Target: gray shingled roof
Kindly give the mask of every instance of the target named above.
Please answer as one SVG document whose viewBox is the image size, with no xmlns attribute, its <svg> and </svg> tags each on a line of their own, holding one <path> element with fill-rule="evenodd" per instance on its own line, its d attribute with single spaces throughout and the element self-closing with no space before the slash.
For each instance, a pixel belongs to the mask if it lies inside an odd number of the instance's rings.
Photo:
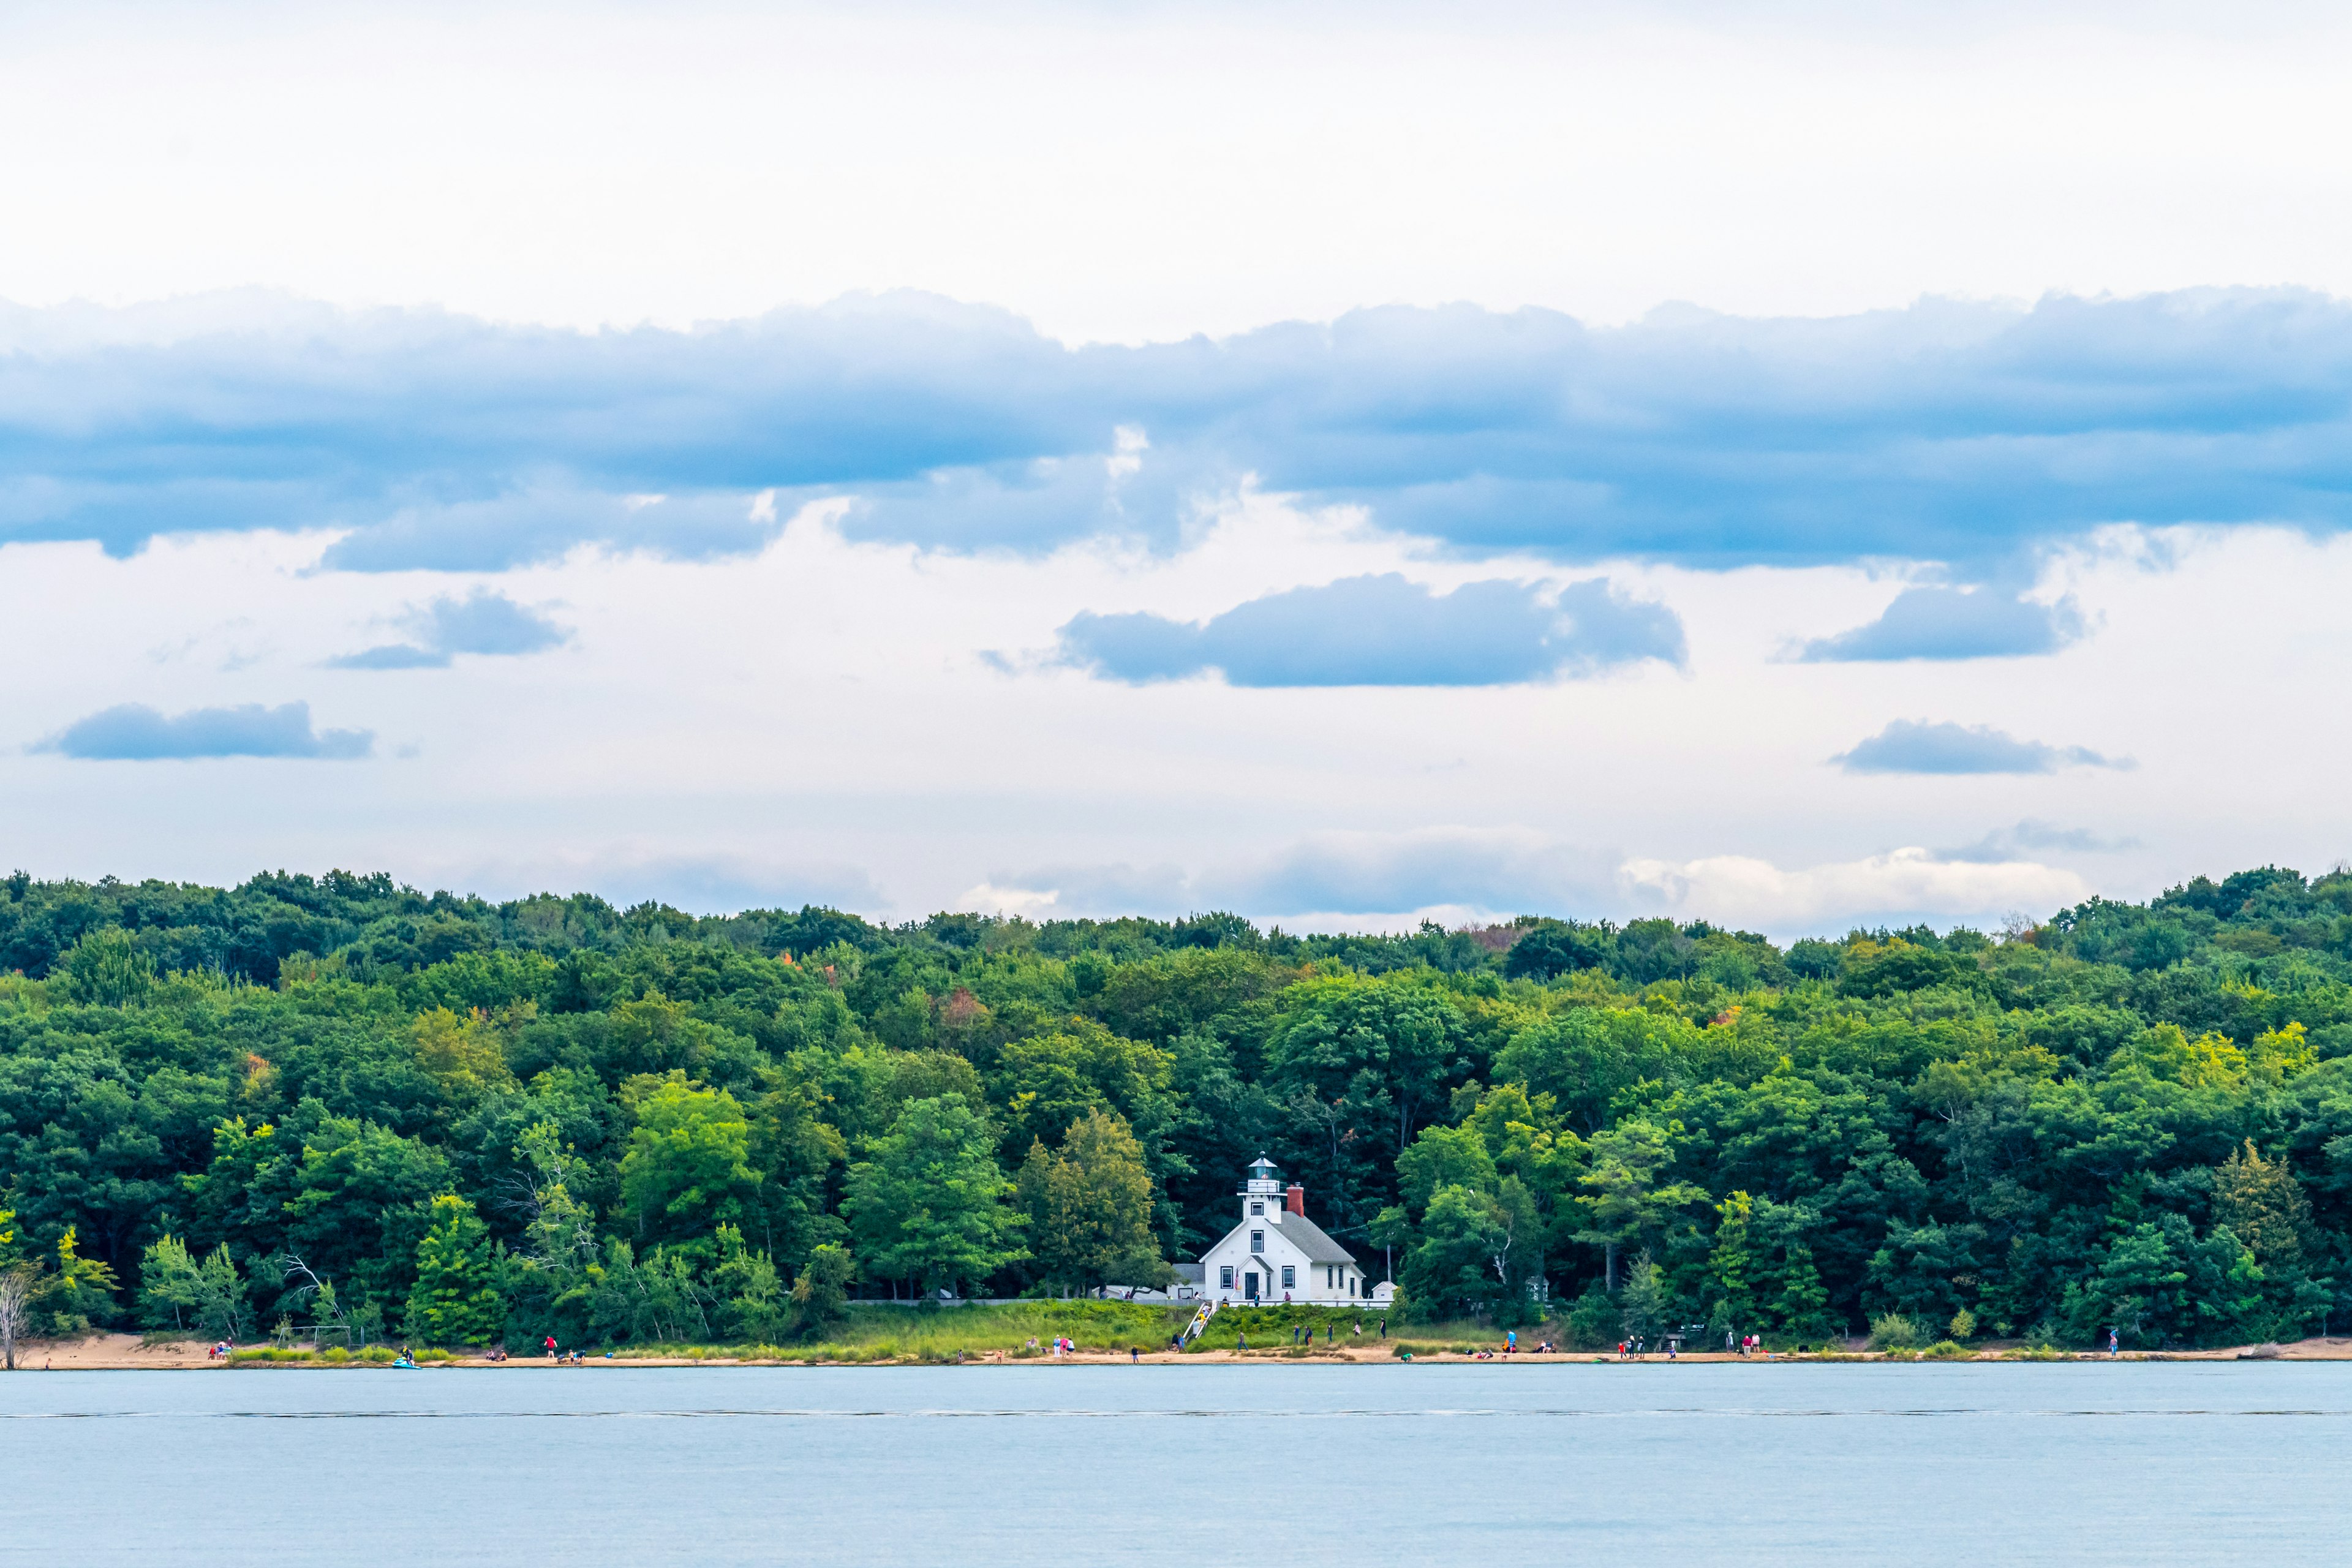
<svg viewBox="0 0 2352 1568">
<path fill-rule="evenodd" d="M 1285 1214 L 1279 1223 L 1265 1226 L 1277 1231 L 1303 1253 L 1310 1263 L 1355 1265 L 1354 1257 L 1311 1221 L 1299 1215 Z M 1218 1245 L 1240 1230 L 1263 1222 L 1245 1220 L 1223 1237 Z"/>
</svg>

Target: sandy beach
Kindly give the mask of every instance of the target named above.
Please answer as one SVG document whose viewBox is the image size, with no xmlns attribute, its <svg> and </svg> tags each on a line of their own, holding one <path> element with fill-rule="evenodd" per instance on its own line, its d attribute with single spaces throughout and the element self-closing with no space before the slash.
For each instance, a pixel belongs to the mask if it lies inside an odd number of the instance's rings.
<svg viewBox="0 0 2352 1568">
<path fill-rule="evenodd" d="M 211 1358 L 205 1342 L 194 1339 L 146 1342 L 138 1335 L 108 1332 L 77 1339 L 19 1342 L 18 1371 L 160 1370 L 224 1370 L 232 1366 L 292 1371 L 355 1363 L 307 1361 L 231 1363 Z M 568 1370 L 654 1366 L 847 1364 L 719 1354 L 665 1355 L 622 1352 L 559 1366 L 540 1356 L 494 1361 L 480 1355 L 427 1361 L 422 1369 L 451 1368 Z M 1213 1350 L 1175 1354 L 1164 1351 L 1142 1353 L 1139 1363 L 1190 1365 L 1213 1363 L 1391 1363 L 1397 1360 L 1383 1343 L 1319 1347 L 1302 1356 L 1285 1346 L 1245 1352 Z M 1854 1351 L 1822 1355 L 1728 1355 L 1719 1352 L 1685 1352 L 1672 1363 L 1788 1364 L 1825 1361 L 1912 1363 L 1911 1352 L 1884 1354 Z M 1128 1352 L 1080 1350 L 1061 1359 L 983 1351 L 961 1365 L 1130 1364 Z M 2352 1338 L 2330 1337 L 2266 1347 L 2261 1359 L 2300 1361 L 2352 1360 Z M 2236 1346 L 2195 1350 L 2122 1352 L 2121 1361 L 2228 1361 L 2255 1357 L 2257 1346 Z M 1560 1352 L 1492 1357 L 1493 1363 L 1619 1363 L 1620 1358 L 1605 1352 Z M 1415 1362 L 1473 1363 L 1480 1357 L 1433 1351 L 1414 1355 Z M 2000 1363 L 2010 1346 L 1980 1348 L 1974 1361 Z M 1625 1360 L 1667 1365 L 1669 1357 L 1657 1353 Z M 2071 1359 L 2108 1361 L 2105 1352 L 2076 1352 Z M 910 1356 L 900 1361 L 854 1363 L 877 1366 L 919 1363 Z M 238 1345 L 239 1350 L 266 1349 L 266 1342 Z"/>
</svg>

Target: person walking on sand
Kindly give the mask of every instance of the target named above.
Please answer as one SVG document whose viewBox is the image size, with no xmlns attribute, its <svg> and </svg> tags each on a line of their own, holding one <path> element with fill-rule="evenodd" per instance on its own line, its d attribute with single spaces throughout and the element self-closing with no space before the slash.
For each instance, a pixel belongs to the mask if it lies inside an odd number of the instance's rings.
<svg viewBox="0 0 2352 1568">
<path fill-rule="evenodd" d="M 1515 1330 L 1507 1331 L 1505 1352 L 1507 1355 L 1516 1353 L 1517 1348 L 1517 1337 Z"/>
<path fill-rule="evenodd" d="M 2116 1358 L 2119 1353 L 2119 1334 L 2116 1329 L 2111 1326 L 2109 1337 L 2109 1349 L 2111 1359 Z"/>
</svg>

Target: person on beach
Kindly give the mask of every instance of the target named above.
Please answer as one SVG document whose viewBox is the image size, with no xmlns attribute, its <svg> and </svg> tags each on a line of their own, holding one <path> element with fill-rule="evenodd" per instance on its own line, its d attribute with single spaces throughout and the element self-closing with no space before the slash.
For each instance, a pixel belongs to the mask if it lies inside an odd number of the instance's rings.
<svg viewBox="0 0 2352 1568">
<path fill-rule="evenodd" d="M 1130 1346 L 1130 1356 L 1131 1363 L 1139 1363 L 1139 1347 Z"/>
<path fill-rule="evenodd" d="M 2119 1353 L 2119 1333 L 2116 1328 L 2111 1327 L 2109 1337 L 2109 1349 L 2111 1359 L 2117 1357 Z"/>
<path fill-rule="evenodd" d="M 1516 1353 L 1517 1348 L 1517 1337 L 1515 1330 L 1507 1331 L 1505 1354 Z"/>
</svg>

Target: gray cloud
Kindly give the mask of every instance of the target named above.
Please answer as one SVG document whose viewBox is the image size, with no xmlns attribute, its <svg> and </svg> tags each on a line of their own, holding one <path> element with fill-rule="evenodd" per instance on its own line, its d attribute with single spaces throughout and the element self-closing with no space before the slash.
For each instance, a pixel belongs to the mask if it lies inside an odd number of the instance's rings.
<svg viewBox="0 0 2352 1568">
<path fill-rule="evenodd" d="M 1184 623 L 1150 614 L 1079 615 L 1059 630 L 1061 661 L 1130 684 L 1180 679 L 1214 669 L 1240 687 L 1485 686 L 1588 675 L 1646 658 L 1681 664 L 1685 647 L 1680 620 L 1664 605 L 1629 600 L 1602 578 L 1574 583 L 1548 596 L 1540 585 L 1497 580 L 1469 584 L 1443 595 L 1391 573 L 1296 589 L 1244 603 L 1202 624 Z"/>
<path fill-rule="evenodd" d="M 2132 837 L 2110 837 L 2082 828 L 2064 828 L 2032 819 L 2023 819 L 2011 826 L 1991 831 L 1973 844 L 1938 852 L 1939 859 L 1980 864 L 2001 864 L 2038 852 L 2057 851 L 2095 854 L 2118 853 L 2141 847 L 2141 840 Z"/>
<path fill-rule="evenodd" d="M 327 660 L 331 668 L 372 670 L 446 668 L 457 655 L 514 656 L 536 652 L 562 645 L 572 633 L 542 616 L 494 591 L 478 589 L 464 599 L 444 596 L 403 616 L 413 635 L 411 642 L 381 646 Z"/>
<path fill-rule="evenodd" d="M 297 701 L 272 708 L 255 705 L 198 709 L 169 717 L 144 704 L 124 704 L 88 716 L 29 749 L 79 759 L 135 761 L 241 757 L 348 760 L 367 756 L 373 749 L 373 731 L 360 730 L 314 731 L 307 703 Z"/>
<path fill-rule="evenodd" d="M 2045 654 L 2056 651 L 2083 636 L 2084 623 L 2078 608 L 2070 598 L 2051 605 L 2029 601 L 1986 586 L 1913 586 L 1901 592 L 1877 620 L 1838 635 L 1806 643 L 1799 658 L 1807 662 L 1903 660 L 1948 660 Z"/>
<path fill-rule="evenodd" d="M 1147 914 L 1171 918 L 1213 909 L 1232 910 L 1265 921 L 1303 915 L 1341 916 L 1398 914 L 1445 905 L 1489 910 L 1601 910 L 1616 909 L 1633 897 L 1614 881 L 1615 858 L 1524 830 L 1443 827 L 1403 833 L 1327 833 L 1291 842 L 1249 860 L 1189 873 L 1170 866 L 1067 865 L 993 873 L 988 880 L 994 889 L 1055 893 L 1052 916 Z"/>
<path fill-rule="evenodd" d="M 2101 300 L 2053 296 L 2026 310 L 1942 300 L 1833 320 L 1742 320 L 1684 309 L 1603 330 L 1551 311 L 1384 308 L 1209 341 L 1066 349 L 1007 313 L 908 294 L 853 300 L 684 331 L 583 332 L 495 325 L 432 312 L 346 312 L 288 302 L 273 315 L 246 300 L 212 329 L 85 309 L 43 317 L 0 374 L 0 540 L 95 540 L 121 553 L 160 532 L 284 528 L 347 530 L 327 560 L 344 569 L 498 570 L 589 543 L 698 558 L 757 549 L 803 500 L 849 497 L 849 533 L 949 548 L 1038 550 L 1107 532 L 1171 545 L 1201 497 L 1229 493 L 1244 476 L 1313 504 L 1360 504 L 1377 524 L 1472 552 L 1535 551 L 1566 562 L 1628 556 L 1708 567 L 1897 559 L 1946 562 L 1976 577 L 2101 523 L 2286 523 L 2330 532 L 2352 523 L 2352 305 L 2308 291 L 2239 289 Z M 1906 627 L 1931 604 L 1916 600 L 1880 637 L 1822 657 L 1932 657 L 1950 640 Z M 1118 428 L 1148 430 L 1150 448 L 1119 461 Z M 2032 626 L 1980 631 L 2012 652 Z"/>
<path fill-rule="evenodd" d="M 1895 721 L 1876 735 L 1830 759 L 1852 773 L 1959 774 L 2048 773 L 2071 765 L 2126 769 L 2136 765 L 2129 758 L 2112 759 L 2083 747 L 2058 747 L 2038 742 L 2021 740 L 1989 726 L 1965 726 L 1951 722 Z"/>
</svg>

